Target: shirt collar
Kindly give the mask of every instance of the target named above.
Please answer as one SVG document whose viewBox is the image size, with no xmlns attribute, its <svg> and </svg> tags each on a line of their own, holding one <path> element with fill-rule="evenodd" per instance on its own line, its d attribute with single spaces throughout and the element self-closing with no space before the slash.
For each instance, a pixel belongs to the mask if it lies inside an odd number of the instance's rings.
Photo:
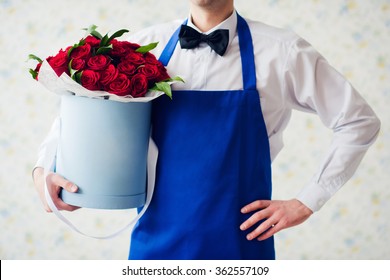
<svg viewBox="0 0 390 280">
<path fill-rule="evenodd" d="M 201 33 L 208 34 L 218 29 L 225 29 L 229 30 L 229 46 L 232 41 L 236 33 L 237 29 L 237 13 L 234 9 L 234 11 L 231 16 L 230 16 L 225 20 L 219 24 L 208 31 L 206 32 L 202 32 L 193 24 L 191 14 L 189 15 L 187 24 L 188 26 L 193 28 L 199 32 Z"/>
</svg>

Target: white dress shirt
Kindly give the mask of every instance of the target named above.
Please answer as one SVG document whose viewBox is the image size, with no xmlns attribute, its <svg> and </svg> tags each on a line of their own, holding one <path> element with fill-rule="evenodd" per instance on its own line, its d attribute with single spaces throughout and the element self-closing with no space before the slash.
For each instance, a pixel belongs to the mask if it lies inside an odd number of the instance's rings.
<svg viewBox="0 0 390 280">
<path fill-rule="evenodd" d="M 296 197 L 313 211 L 319 210 L 354 173 L 368 148 L 375 140 L 380 128 L 380 122 L 370 107 L 354 88 L 308 43 L 291 31 L 275 28 L 256 21 L 247 20 L 252 34 L 256 68 L 257 86 L 260 96 L 262 111 L 266 125 L 270 144 L 271 159 L 274 160 L 283 147 L 282 134 L 288 123 L 293 109 L 317 114 L 325 126 L 333 130 L 333 140 L 317 172 Z M 237 90 L 243 88 L 241 65 L 237 31 L 237 15 L 235 11 L 227 20 L 205 33 L 210 33 L 217 29 L 229 29 L 229 43 L 226 53 L 222 57 L 215 53 L 207 44 L 202 43 L 197 49 L 181 49 L 179 42 L 167 67 L 170 75 L 182 77 L 186 82 L 172 85 L 174 90 Z M 159 45 L 153 52 L 158 58 L 173 33 L 184 21 L 174 21 L 145 29 L 131 36 L 129 41 L 143 45 L 158 41 Z M 37 166 L 41 166 L 44 156 L 44 142 L 41 147 Z M 188 25 L 198 30 L 189 18 Z"/>
</svg>

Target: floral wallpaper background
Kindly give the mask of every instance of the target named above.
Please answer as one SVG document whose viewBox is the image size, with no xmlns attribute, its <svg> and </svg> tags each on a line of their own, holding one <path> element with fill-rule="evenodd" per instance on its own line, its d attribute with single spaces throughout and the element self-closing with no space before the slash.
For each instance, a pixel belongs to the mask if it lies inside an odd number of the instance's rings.
<svg viewBox="0 0 390 280">
<path fill-rule="evenodd" d="M 40 0 L 0 0 L 0 204 L 0 259 L 127 259 L 130 230 L 113 239 L 99 240 L 84 237 L 74 232 L 51 214 L 44 212 L 32 182 L 31 172 L 36 160 L 38 147 L 48 131 L 59 108 L 59 98 L 31 79 L 27 70 L 33 63 L 26 62 L 27 54 L 32 53 L 45 57 L 80 39 L 84 34 L 80 29 L 96 23 L 102 33 L 125 28 L 135 31 L 151 25 L 179 18 L 185 18 L 188 14 L 188 1 L 160 0 L 118 0 L 109 2 L 100 0 Z M 326 57 L 332 65 L 349 79 L 376 111 L 382 122 L 382 130 L 377 141 L 368 152 L 356 174 L 323 208 L 302 225 L 280 232 L 276 237 L 277 259 L 390 259 L 390 150 L 390 109 L 390 0 L 384 0 L 309 0 L 305 1 L 253 0 L 236 0 L 236 6 L 241 15 L 273 25 L 292 29 L 306 39 Z M 314 173 L 324 151 L 331 140 L 331 133 L 323 127 L 316 116 L 295 112 L 285 135 L 286 146 L 274 163 L 274 199 L 288 199 L 293 197 Z M 135 215 L 134 210 L 110 211 L 80 209 L 74 213 L 63 213 L 86 233 L 100 235 L 108 234 L 123 226 Z"/>
</svg>

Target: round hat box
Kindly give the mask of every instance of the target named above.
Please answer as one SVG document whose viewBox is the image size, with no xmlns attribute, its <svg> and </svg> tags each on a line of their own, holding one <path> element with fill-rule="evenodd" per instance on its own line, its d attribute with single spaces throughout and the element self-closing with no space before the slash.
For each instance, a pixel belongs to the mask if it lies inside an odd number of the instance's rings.
<svg viewBox="0 0 390 280">
<path fill-rule="evenodd" d="M 124 209 L 140 207 L 145 203 L 147 178 L 147 156 L 150 133 L 151 111 L 151 102 L 122 102 L 69 95 L 61 97 L 60 126 L 60 136 L 57 150 L 56 167 L 56 172 L 78 186 L 78 193 L 72 193 L 62 190 L 60 195 L 63 201 L 68 204 L 87 208 L 108 209 Z"/>
</svg>

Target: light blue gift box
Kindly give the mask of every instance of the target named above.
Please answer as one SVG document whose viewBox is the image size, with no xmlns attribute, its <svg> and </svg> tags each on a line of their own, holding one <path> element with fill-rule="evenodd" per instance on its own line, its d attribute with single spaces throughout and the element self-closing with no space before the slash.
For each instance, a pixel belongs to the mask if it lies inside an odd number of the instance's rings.
<svg viewBox="0 0 390 280">
<path fill-rule="evenodd" d="M 123 209 L 140 207 L 145 203 L 147 178 L 147 156 L 150 133 L 151 111 L 151 102 L 128 102 L 128 103 L 70 95 L 61 97 L 61 110 L 60 114 L 61 124 L 59 141 L 57 150 L 56 171 L 70 181 L 76 184 L 79 188 L 77 193 L 72 193 L 62 190 L 61 197 L 65 203 L 86 208 L 111 209 Z"/>
</svg>

